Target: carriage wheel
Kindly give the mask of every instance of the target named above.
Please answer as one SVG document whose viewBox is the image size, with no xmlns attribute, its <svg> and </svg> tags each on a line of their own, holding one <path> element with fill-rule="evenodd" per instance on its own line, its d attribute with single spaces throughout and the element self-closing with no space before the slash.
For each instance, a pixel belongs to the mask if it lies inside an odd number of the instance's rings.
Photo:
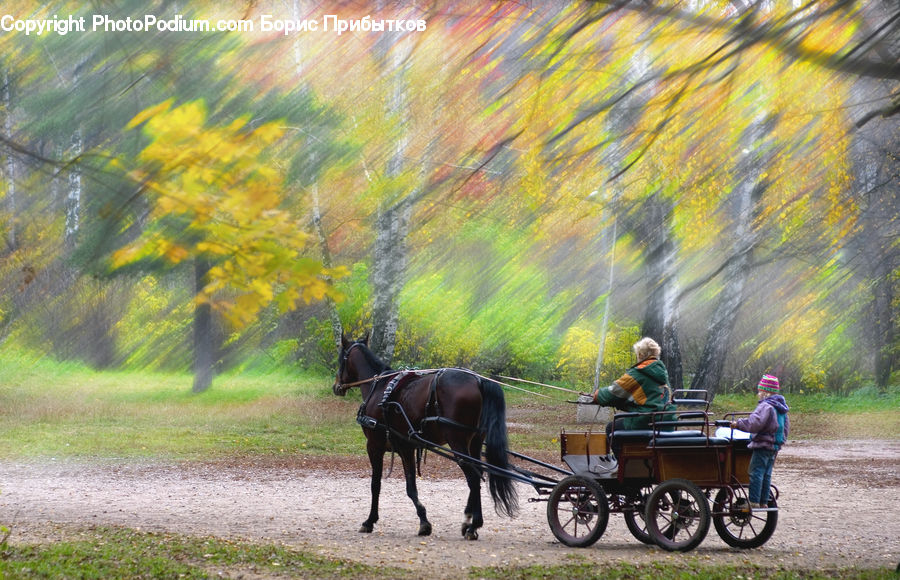
<svg viewBox="0 0 900 580">
<path fill-rule="evenodd" d="M 623 514 L 627 528 L 635 538 L 643 543 L 651 545 L 656 544 L 647 531 L 647 527 L 645 518 L 646 502 L 651 491 L 651 487 L 643 487 L 639 490 L 637 498 L 632 498 L 627 507 L 623 510 Z"/>
<path fill-rule="evenodd" d="M 605 494 L 601 486 L 594 480 L 578 476 L 569 476 L 557 484 L 553 489 L 549 497 L 547 509 L 548 522 L 554 535 L 561 543 L 571 547 L 586 547 L 595 543 L 605 531 L 609 517 L 609 510 Z"/>
<path fill-rule="evenodd" d="M 710 527 L 710 512 L 707 500 L 702 491 L 691 481 L 680 479 L 672 479 L 664 482 L 655 488 L 648 498 L 645 515 L 648 533 L 655 543 L 662 548 L 669 551 L 688 551 L 697 547 L 705 537 Z"/>
<path fill-rule="evenodd" d="M 713 523 L 718 534 L 724 542 L 733 547 L 747 549 L 761 547 L 773 534 L 777 525 L 778 511 L 750 511 L 746 497 L 736 498 L 730 489 L 723 488 L 718 491 L 713 504 Z M 772 498 L 767 505 L 771 508 L 777 507 L 776 501 Z"/>
</svg>

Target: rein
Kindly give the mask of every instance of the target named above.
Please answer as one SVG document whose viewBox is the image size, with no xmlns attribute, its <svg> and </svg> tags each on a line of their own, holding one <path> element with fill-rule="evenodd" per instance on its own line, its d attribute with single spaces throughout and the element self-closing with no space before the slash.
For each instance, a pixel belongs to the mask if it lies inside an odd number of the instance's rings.
<svg viewBox="0 0 900 580">
<path fill-rule="evenodd" d="M 370 378 L 349 383 L 337 383 L 338 387 L 344 390 L 348 390 L 350 388 L 362 385 L 367 383 L 374 382 L 380 379 L 398 373 L 390 373 L 383 375 L 377 375 Z"/>
<path fill-rule="evenodd" d="M 413 369 L 407 369 L 403 370 L 394 370 L 368 378 L 348 383 L 343 383 L 337 382 L 337 387 L 341 389 L 345 392 L 351 388 L 363 385 L 369 383 L 374 383 L 382 379 L 395 376 Z M 494 381 L 503 386 L 512 389 L 524 392 L 537 397 L 548 398 L 552 397 L 527 389 L 522 388 L 496 379 L 491 379 L 469 369 L 463 369 L 459 368 L 458 370 L 465 372 L 481 379 Z M 515 381 L 577 394 L 578 392 L 570 389 L 522 379 L 500 375 L 499 378 Z M 360 345 L 354 342 L 343 354 L 343 364 L 345 364 L 353 348 Z M 415 369 L 419 372 L 424 373 L 433 373 L 446 369 Z"/>
</svg>

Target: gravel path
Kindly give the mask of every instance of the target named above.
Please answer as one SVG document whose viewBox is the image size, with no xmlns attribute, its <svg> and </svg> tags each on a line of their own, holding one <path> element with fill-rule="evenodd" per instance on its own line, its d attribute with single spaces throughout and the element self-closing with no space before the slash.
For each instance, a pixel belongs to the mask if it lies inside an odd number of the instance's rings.
<svg viewBox="0 0 900 580">
<path fill-rule="evenodd" d="M 371 535 L 356 532 L 369 507 L 367 464 L 358 458 L 294 458 L 281 463 L 180 464 L 126 461 L 47 461 L 42 463 L 0 462 L 0 523 L 12 527 L 11 543 L 50 541 L 85 526 L 101 524 L 180 533 L 278 543 L 323 555 L 410 568 L 444 578 L 462 575 L 471 566 L 589 561 L 600 565 L 612 561 L 684 560 L 694 563 L 751 563 L 782 568 L 895 567 L 900 559 L 900 441 L 833 441 L 816 443 L 798 441 L 781 451 L 773 480 L 781 492 L 779 525 L 772 539 L 761 549 L 746 551 L 731 549 L 712 530 L 699 548 L 687 554 L 672 554 L 639 543 L 629 534 L 620 515 L 611 515 L 608 530 L 596 545 L 582 550 L 559 545 L 547 526 L 545 502 L 528 502 L 537 495 L 527 486 L 519 486 L 522 510 L 516 519 L 501 518 L 488 508 L 479 541 L 466 543 L 458 533 L 466 487 L 445 460 L 430 456 L 419 481 L 420 496 L 435 527 L 432 537 L 416 537 L 418 522 L 405 492 L 399 466 L 382 487 L 381 520 Z M 485 506 L 492 505 L 485 491 Z"/>
</svg>

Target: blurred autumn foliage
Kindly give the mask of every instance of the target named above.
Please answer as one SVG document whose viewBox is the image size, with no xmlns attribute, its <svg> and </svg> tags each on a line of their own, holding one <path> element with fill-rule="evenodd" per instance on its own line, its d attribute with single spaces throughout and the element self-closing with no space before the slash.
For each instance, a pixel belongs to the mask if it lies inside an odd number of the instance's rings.
<svg viewBox="0 0 900 580">
<path fill-rule="evenodd" d="M 143 366 L 208 373 L 196 390 L 208 388 L 214 370 L 301 365 L 333 369 L 336 336 L 374 331 L 375 350 L 395 365 L 458 365 L 581 386 L 614 378 L 630 363 L 630 342 L 646 333 L 658 338 L 674 382 L 717 391 L 753 385 L 763 371 L 777 374 L 788 388 L 846 389 L 896 382 L 900 266 L 896 94 L 898 71 L 897 8 L 888 2 L 775 2 L 551 2 L 538 6 L 515 2 L 331 3 L 192 3 L 184 18 L 256 23 L 244 32 L 132 31 L 29 35 L 13 30 L 0 33 L 0 106 L 3 260 L 0 264 L 0 340 L 4 345 L 105 368 Z M 93 4 L 17 1 L 2 8 L 14 21 L 92 15 Z M 177 16 L 172 3 L 125 0 L 104 5 L 111 18 Z M 364 18 L 427 23 L 425 29 L 325 31 L 326 15 L 357 24 Z M 319 26 L 292 34 L 260 30 L 261 15 Z"/>
</svg>

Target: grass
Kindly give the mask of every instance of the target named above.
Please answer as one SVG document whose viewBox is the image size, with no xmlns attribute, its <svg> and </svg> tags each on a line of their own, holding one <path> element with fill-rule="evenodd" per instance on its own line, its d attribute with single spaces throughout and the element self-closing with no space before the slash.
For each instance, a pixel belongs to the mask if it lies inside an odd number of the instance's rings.
<svg viewBox="0 0 900 580">
<path fill-rule="evenodd" d="M 900 437 L 900 388 L 894 387 L 881 394 L 872 387 L 864 387 L 845 396 L 823 393 L 789 393 L 785 395 L 791 410 L 792 439 L 862 439 L 867 438 L 896 439 Z M 752 410 L 756 404 L 755 393 L 739 395 L 732 394 L 716 396 L 712 411 L 719 415 L 736 410 Z"/>
<path fill-rule="evenodd" d="M 164 533 L 148 533 L 125 528 L 99 527 L 80 531 L 77 538 L 41 545 L 0 545 L 0 578 L 71 578 L 104 580 L 109 579 L 173 578 L 198 579 L 226 577 L 343 578 L 378 577 L 406 578 L 411 576 L 402 570 L 390 568 L 379 568 L 338 560 L 322 558 L 279 546 L 230 541 L 216 538 L 203 538 Z"/>
<path fill-rule="evenodd" d="M 0 543 L 0 578 L 74 578 L 86 580 L 171 578 L 198 579 L 229 577 L 338 579 L 351 578 L 409 579 L 418 577 L 413 572 L 399 568 L 375 567 L 334 559 L 324 558 L 281 546 L 187 536 L 169 533 L 155 533 L 115 527 L 95 527 L 69 533 L 70 537 L 56 542 L 37 545 L 9 545 Z M 867 580 L 896 579 L 896 574 L 888 568 L 864 570 L 852 568 L 806 571 L 765 568 L 745 564 L 711 566 L 687 557 L 676 563 L 657 563 L 638 565 L 626 563 L 611 563 L 599 569 L 595 563 L 575 563 L 553 566 L 471 568 L 468 572 L 468 578 L 519 580 L 566 578 L 573 580 L 598 578 L 613 579 L 682 580 L 688 578 L 702 578 L 710 580 L 755 579 L 852 579 Z"/>
<path fill-rule="evenodd" d="M 807 580 L 828 579 L 869 580 L 896 579 L 896 573 L 888 568 L 865 570 L 846 568 L 827 570 L 804 571 L 763 568 L 747 564 L 739 566 L 729 565 L 714 566 L 681 562 L 677 564 L 661 563 L 634 565 L 627 563 L 613 563 L 600 569 L 596 563 L 574 564 L 559 566 L 535 566 L 523 568 L 492 568 L 471 570 L 470 577 L 475 578 L 513 580 L 546 580 L 560 578 L 571 580 L 603 579 L 608 580 L 683 580 L 697 578 L 705 580 L 783 580 L 803 578 Z"/>
<path fill-rule="evenodd" d="M 359 452 L 361 434 L 353 419 L 358 401 L 338 398 L 331 393 L 331 380 L 323 376 L 281 373 L 219 377 L 209 392 L 191 394 L 191 376 L 140 372 L 96 373 L 80 367 L 54 365 L 41 360 L 25 366 L 0 361 L 0 429 L 7 435 L 0 442 L 0 457 L 59 456 L 84 457 L 162 457 L 172 459 L 212 459 L 249 453 L 270 455 L 308 453 L 346 454 Z"/>
<path fill-rule="evenodd" d="M 43 359 L 23 360 L 0 355 L 0 458 L 57 457 L 135 458 L 150 457 L 172 460 L 213 460 L 243 455 L 290 456 L 301 454 L 363 454 L 362 435 L 353 418 L 360 400 L 358 390 L 341 399 L 331 394 L 331 376 L 288 371 L 220 376 L 206 393 L 192 394 L 190 375 L 141 372 L 95 372 L 80 366 L 57 363 Z M 884 438 L 900 438 L 900 389 L 894 388 L 884 395 L 867 388 L 844 397 L 824 394 L 789 394 L 794 439 L 870 437 L 873 432 Z M 511 448 L 523 452 L 557 450 L 559 429 L 578 430 L 585 428 L 574 423 L 574 407 L 564 402 L 572 396 L 556 391 L 548 393 L 551 399 L 538 399 L 517 391 L 507 392 Z M 718 415 L 728 411 L 753 409 L 756 401 L 752 393 L 741 395 L 730 394 L 717 396 L 713 410 Z"/>
</svg>

